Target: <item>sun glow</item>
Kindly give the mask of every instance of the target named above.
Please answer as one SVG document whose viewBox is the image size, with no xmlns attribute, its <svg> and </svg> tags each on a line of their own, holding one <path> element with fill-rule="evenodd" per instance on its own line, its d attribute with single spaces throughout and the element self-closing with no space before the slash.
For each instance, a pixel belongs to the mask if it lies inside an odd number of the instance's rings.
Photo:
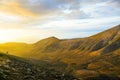
<svg viewBox="0 0 120 80">
<path fill-rule="evenodd" d="M 42 30 L 38 30 L 24 29 L 0 29 L 0 43 L 13 42 L 22 42 L 29 43 L 33 43 L 41 39 L 45 38 L 50 37 L 51 34 L 48 33 L 52 33 L 47 31 Z"/>
<path fill-rule="evenodd" d="M 11 41 L 16 38 L 16 34 L 13 34 L 15 33 L 10 30 L 0 30 L 0 43 L 8 42 Z"/>
</svg>

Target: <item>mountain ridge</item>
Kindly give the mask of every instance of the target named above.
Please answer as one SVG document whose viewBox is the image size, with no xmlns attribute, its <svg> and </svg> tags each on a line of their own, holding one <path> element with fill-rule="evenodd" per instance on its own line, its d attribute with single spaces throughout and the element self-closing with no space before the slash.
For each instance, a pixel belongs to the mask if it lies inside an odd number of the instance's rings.
<svg viewBox="0 0 120 80">
<path fill-rule="evenodd" d="M 94 75 L 91 77 L 94 77 L 102 75 L 112 76 L 116 76 L 120 78 L 120 55 L 120 25 L 117 25 L 117 26 L 94 35 L 89 37 L 84 38 L 68 39 L 59 39 L 55 37 L 50 37 L 46 39 L 41 40 L 33 44 L 27 44 L 15 45 L 9 44 L 11 45 L 4 44 L 0 44 L 0 51 L 3 52 L 9 52 L 6 54 L 9 54 L 26 58 L 34 60 L 37 60 L 39 64 L 42 63 L 46 66 L 47 66 L 46 63 L 52 64 L 51 67 L 53 67 L 57 69 L 58 71 L 61 67 L 63 71 L 66 70 L 71 72 L 71 70 L 76 77 L 85 78 L 85 77 L 89 79 L 91 76 L 89 75 Z M 116 79 L 114 80 L 118 80 L 120 79 Z"/>
<path fill-rule="evenodd" d="M 104 53 L 105 52 L 107 51 L 102 48 L 104 48 L 110 44 L 115 41 L 120 37 L 119 32 L 120 34 L 120 25 L 118 25 L 112 28 L 99 33 L 89 37 L 83 38 L 67 39 L 59 39 L 53 36 L 39 41 L 33 44 L 17 43 L 12 43 L 0 44 L 1 49 L 3 44 L 4 45 L 8 47 L 8 48 L 10 47 L 12 47 L 10 48 L 15 47 L 21 50 L 20 48 L 22 47 L 26 49 L 27 52 L 32 51 L 30 52 L 34 52 L 29 54 L 26 56 L 33 54 L 35 55 L 36 52 L 36 56 L 40 54 L 51 53 L 51 52 L 55 54 L 56 54 L 57 49 L 59 54 L 60 52 L 61 54 L 61 50 L 64 54 L 66 52 L 73 51 L 73 53 L 77 52 L 78 50 L 78 53 L 83 52 L 87 53 L 89 52 L 93 52 L 98 50 L 98 51 L 103 49 L 103 51 L 100 51 Z M 12 52 L 8 50 L 10 53 Z M 22 52 L 25 53 L 26 55 L 26 52 Z M 14 53 L 13 50 L 12 53 Z M 22 46 L 17 46 L 20 45 Z M 7 50 L 6 48 L 6 50 L 5 53 Z M 118 43 L 119 45 L 119 42 Z"/>
</svg>

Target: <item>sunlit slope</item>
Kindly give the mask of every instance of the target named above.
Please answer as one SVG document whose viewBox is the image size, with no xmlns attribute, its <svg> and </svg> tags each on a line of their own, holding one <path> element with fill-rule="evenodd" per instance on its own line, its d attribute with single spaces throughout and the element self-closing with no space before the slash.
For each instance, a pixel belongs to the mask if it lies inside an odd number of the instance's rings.
<svg viewBox="0 0 120 80">
<path fill-rule="evenodd" d="M 101 78 L 101 74 L 102 75 L 105 75 L 109 77 L 113 80 L 120 80 L 118 79 L 114 79 L 118 77 L 120 78 L 120 41 L 120 25 L 115 27 L 114 27 L 110 29 L 97 34 L 86 38 L 70 39 L 64 40 L 60 40 L 54 37 L 51 37 L 33 44 L 33 47 L 31 52 L 33 52 L 34 53 L 30 53 L 34 59 L 39 59 L 48 61 L 53 63 L 56 61 L 67 63 L 69 65 L 67 69 L 72 68 L 75 76 L 82 78 L 87 78 L 89 79 L 91 77 L 97 77 L 97 76 Z M 102 78 L 103 80 L 104 78 L 104 77 Z M 91 80 L 93 80 L 92 78 Z M 96 80 L 98 80 L 97 78 Z"/>
<path fill-rule="evenodd" d="M 70 62 L 73 61 L 73 62 L 75 61 L 76 63 L 77 58 L 79 61 L 80 57 L 86 56 L 84 57 L 97 56 L 103 54 L 105 54 L 116 50 L 120 48 L 120 44 L 119 46 L 120 40 L 120 25 L 119 25 L 110 29 L 97 34 L 86 38 L 69 39 L 61 40 L 57 38 L 53 37 L 52 37 L 45 39 L 41 40 L 34 44 L 16 43 L 11 43 L 1 44 L 0 47 L 0 51 L 3 52 L 4 52 L 18 56 L 20 56 L 30 58 L 38 59 L 53 60 L 62 60 Z M 86 59 L 88 59 L 87 57 Z"/>
<path fill-rule="evenodd" d="M 28 55 L 25 53 L 28 53 L 30 49 L 31 46 L 28 44 L 24 43 L 20 43 L 10 42 L 11 43 L 0 44 L 0 52 L 5 52 L 3 53 L 14 55 L 23 57 Z"/>
<path fill-rule="evenodd" d="M 95 56 L 108 53 L 116 50 L 120 48 L 119 41 L 120 43 L 120 25 L 105 31 L 89 37 L 85 38 L 72 39 L 60 40 L 54 37 L 51 37 L 38 42 L 32 45 L 32 52 L 31 50 L 30 56 L 32 55 L 33 58 L 38 59 L 42 58 L 43 59 L 59 59 L 70 60 L 74 61 L 76 59 L 80 60 L 80 57 L 86 56 L 84 57 L 91 56 Z M 72 61 L 67 61 L 70 62 Z"/>
</svg>

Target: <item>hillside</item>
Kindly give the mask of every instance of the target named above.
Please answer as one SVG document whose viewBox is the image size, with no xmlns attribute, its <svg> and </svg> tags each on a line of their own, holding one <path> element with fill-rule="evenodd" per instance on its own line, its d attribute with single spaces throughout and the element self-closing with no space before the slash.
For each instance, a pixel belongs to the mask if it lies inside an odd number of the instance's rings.
<svg viewBox="0 0 120 80">
<path fill-rule="evenodd" d="M 6 55 L 2 53 L 0 53 L 0 80 L 75 80 L 73 79 L 77 80 L 77 79 L 73 77 L 73 76 L 69 74 L 65 74 L 64 72 L 55 71 L 54 69 L 48 69 L 47 67 L 43 66 L 40 65 L 35 63 L 32 61 L 21 58 L 9 55 Z"/>
<path fill-rule="evenodd" d="M 13 55 L 19 56 L 23 57 L 28 55 L 25 53 L 28 53 L 31 48 L 30 44 L 22 43 L 10 42 L 8 43 L 0 44 L 0 52 L 1 52 Z"/>
<path fill-rule="evenodd" d="M 60 40 L 60 39 L 53 37 L 49 37 L 51 38 L 44 39 L 33 44 L 26 44 L 20 43 L 15 44 L 11 43 L 7 44 L 1 44 L 0 47 L 0 51 L 5 52 L 9 51 L 8 52 L 7 54 L 10 54 L 22 57 L 27 58 L 38 60 L 38 63 L 41 64 L 40 61 L 44 61 L 49 63 L 52 64 L 53 67 L 58 70 L 58 68 L 65 68 L 61 70 L 65 71 L 63 70 L 71 71 L 76 77 L 85 78 L 85 79 L 93 77 L 107 77 L 111 79 L 112 80 L 120 80 L 117 78 L 120 78 L 120 25 L 119 25 L 104 31 L 95 35 L 88 37 L 84 38 L 68 39 L 64 39 Z M 68 66 L 63 66 L 63 64 Z M 44 65 L 46 65 L 45 63 Z"/>
<path fill-rule="evenodd" d="M 29 53 L 31 57 L 32 54 L 32 58 L 38 59 L 42 58 L 42 59 L 46 58 L 47 55 L 47 59 L 53 59 L 53 60 L 57 58 L 58 59 L 71 59 L 69 58 L 78 59 L 74 57 L 79 57 L 83 56 L 87 54 L 88 55 L 93 55 L 95 56 L 108 53 L 116 50 L 119 49 L 120 45 L 119 47 L 120 37 L 120 25 L 117 26 L 113 28 L 97 34 L 89 37 L 85 38 L 72 39 L 60 40 L 54 37 L 51 37 L 40 41 L 34 44 L 32 44 L 32 49 L 31 53 Z M 69 62 L 71 62 L 70 60 Z"/>
</svg>

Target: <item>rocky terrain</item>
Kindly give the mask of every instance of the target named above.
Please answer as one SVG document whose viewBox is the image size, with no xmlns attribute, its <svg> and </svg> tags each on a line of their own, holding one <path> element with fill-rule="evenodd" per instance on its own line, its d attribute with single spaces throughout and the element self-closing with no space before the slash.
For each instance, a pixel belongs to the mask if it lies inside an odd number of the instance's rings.
<svg viewBox="0 0 120 80">
<path fill-rule="evenodd" d="M 79 80 L 75 78 L 70 74 L 67 74 L 63 72 L 56 71 L 53 69 L 47 69 L 46 67 L 38 65 L 28 60 L 21 58 L 13 56 L 7 55 L 0 53 L 0 80 Z"/>
</svg>

